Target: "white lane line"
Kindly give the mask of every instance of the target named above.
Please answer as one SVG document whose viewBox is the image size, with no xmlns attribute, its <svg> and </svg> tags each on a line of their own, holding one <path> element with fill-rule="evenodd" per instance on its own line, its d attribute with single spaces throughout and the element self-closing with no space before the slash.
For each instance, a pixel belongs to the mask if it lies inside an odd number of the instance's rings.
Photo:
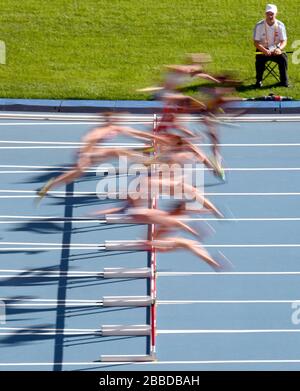
<svg viewBox="0 0 300 391">
<path fill-rule="evenodd" d="M 21 140 L 0 140 L 0 144 L 24 144 L 58 146 L 60 145 L 65 146 L 83 146 L 87 144 L 80 141 L 53 141 Z M 287 147 L 291 146 L 299 147 L 300 143 L 296 143 L 290 142 L 292 143 L 222 143 L 216 144 L 220 147 L 280 147 Z M 97 146 L 100 147 L 116 146 L 133 147 L 142 147 L 148 145 L 145 143 L 139 142 L 106 142 L 102 143 L 98 143 Z M 195 145 L 204 147 L 209 146 L 214 146 L 210 143 L 195 143 Z"/>
<path fill-rule="evenodd" d="M 62 307 L 95 307 L 97 306 L 101 308 L 102 304 L 98 302 L 98 303 L 91 302 L 91 303 L 43 303 L 26 303 L 6 304 L 6 307 L 15 307 L 19 308 L 22 307 L 29 308 L 38 307 L 42 308 L 47 307 L 55 307 L 53 308 Z"/>
<path fill-rule="evenodd" d="M 205 192 L 204 194 L 207 196 L 247 196 L 245 197 L 252 196 L 263 196 L 261 197 L 268 196 L 272 197 L 275 196 L 299 196 L 300 192 L 218 192 L 220 193 L 212 192 Z"/>
<path fill-rule="evenodd" d="M 60 216 L 34 216 L 29 215 L 25 216 L 19 215 L 0 215 L 0 218 L 5 218 L 18 220 L 20 219 L 37 220 L 37 221 L 41 220 L 52 219 L 56 219 L 66 221 L 67 219 L 64 218 Z M 73 221 L 77 221 L 76 217 L 72 219 L 68 219 L 68 220 Z M 78 221 L 83 220 L 89 220 L 86 218 L 87 219 L 81 218 L 83 219 L 78 219 Z"/>
<path fill-rule="evenodd" d="M 11 149 L 15 150 L 19 149 L 23 150 L 28 149 L 74 149 L 79 147 L 73 146 L 30 146 L 26 147 L 12 146 L 6 146 L 4 147 L 0 146 L 0 149 L 6 149 L 10 150 Z"/>
<path fill-rule="evenodd" d="M 48 223 L 63 224 L 67 221 L 65 220 L 51 220 L 51 218 L 47 220 L 37 220 L 33 221 L 29 219 L 27 220 L 14 220 L 0 221 L 0 224 L 12 224 L 19 223 L 19 224 L 23 223 L 23 224 L 27 223 L 46 224 Z M 106 220 L 99 220 L 101 219 L 95 220 L 89 219 L 83 220 L 85 219 L 80 220 L 73 219 L 69 220 L 68 221 L 75 223 L 80 223 L 86 224 L 91 223 L 106 224 Z M 0 197 L 1 199 L 1 195 Z M 0 243 L 1 245 L 1 241 Z"/>
<path fill-rule="evenodd" d="M 0 140 L 0 144 L 31 144 L 35 145 L 36 144 L 40 144 L 45 145 L 43 144 L 50 145 L 75 145 L 80 146 L 86 144 L 81 142 L 62 141 L 40 141 L 32 140 L 34 141 L 22 140 Z"/>
<path fill-rule="evenodd" d="M 177 305 L 198 304 L 287 304 L 296 302 L 300 302 L 300 297 L 299 299 L 287 300 L 158 300 L 157 303 L 159 305 Z"/>
<path fill-rule="evenodd" d="M 216 144 L 220 147 L 299 147 L 300 145 L 300 143 L 219 143 L 221 144 Z M 201 146 L 213 146 L 213 144 L 207 143 L 197 143 L 194 145 Z"/>
<path fill-rule="evenodd" d="M 125 361 L 117 362 L 110 362 L 109 365 L 119 366 L 120 365 L 155 365 L 153 366 L 162 365 L 200 365 L 239 364 L 291 364 L 295 363 L 296 364 L 300 363 L 300 359 L 298 360 L 290 360 L 286 359 L 282 360 L 260 360 L 255 360 L 198 360 L 190 361 L 186 360 L 176 361 L 163 361 L 141 362 L 123 362 Z M 59 363 L 55 362 L 55 364 L 60 364 L 66 366 L 106 366 L 109 364 L 106 362 L 95 361 L 91 362 L 63 362 Z M 27 363 L 21 362 L 23 363 L 0 363 L 0 366 L 6 367 L 13 366 L 53 366 L 54 362 L 33 362 Z"/>
<path fill-rule="evenodd" d="M 0 119 L 9 119 L 13 120 L 18 119 L 40 119 L 49 121 L 51 118 L 52 120 L 63 119 L 68 120 L 73 119 L 98 120 L 97 125 L 105 120 L 104 116 L 97 114 L 98 115 L 88 114 L 60 113 L 44 113 L 40 114 L 34 113 L 30 113 L 0 112 Z M 148 114 L 135 114 L 137 115 L 131 114 L 129 115 L 116 113 L 113 117 L 114 119 L 118 119 L 118 122 L 123 119 L 143 119 L 147 118 L 153 120 L 154 115 Z M 296 116 L 288 116 L 292 118 L 296 118 Z M 183 118 L 187 118 L 186 116 Z"/>
<path fill-rule="evenodd" d="M 59 250 L 63 248 L 69 248 L 75 250 L 105 250 L 106 246 L 105 243 L 93 244 L 71 244 L 63 245 L 65 244 L 47 243 L 39 243 L 5 242 L 0 242 L 0 245 L 14 245 L 14 247 L 4 247 L 0 248 L 0 251 L 28 251 L 51 250 Z M 300 248 L 300 244 L 216 244 L 212 245 L 202 245 L 206 248 Z M 33 247 L 15 247 L 20 245 L 30 245 Z M 119 244 L 125 243 L 128 241 L 121 241 L 120 239 Z M 139 250 L 134 251 L 147 251 L 146 250 Z M 130 249 L 125 250 L 123 247 L 123 251 L 127 251 Z M 200 244 L 199 247 L 202 247 Z"/>
<path fill-rule="evenodd" d="M 96 124 L 101 124 L 104 119 L 102 116 L 92 115 L 59 114 L 41 114 L 1 113 L 0 118 L 5 119 L 16 120 L 20 119 L 25 120 L 41 120 L 49 122 L 50 120 L 58 122 L 58 120 L 64 121 L 77 120 L 85 120 L 86 124 L 91 122 L 87 120 L 97 120 Z M 232 122 L 300 122 L 300 116 L 296 115 L 286 115 L 282 114 L 266 115 L 260 115 L 230 116 L 218 116 L 216 122 L 220 122 L 226 124 Z M 126 115 L 122 116 L 117 115 L 113 118 L 117 118 L 119 123 L 123 123 L 122 119 L 131 122 L 145 120 L 149 120 L 149 122 L 153 123 L 154 115 L 140 114 L 135 115 Z M 180 122 L 202 122 L 204 117 L 200 115 L 198 116 L 190 116 L 185 115 L 181 116 L 178 116 Z M 161 118 L 159 114 L 158 116 L 159 120 Z M 41 122 L 41 124 L 45 124 L 45 122 Z M 31 123 L 36 124 L 36 121 Z M 28 122 L 24 123 L 28 125 Z"/>
<path fill-rule="evenodd" d="M 4 242 L 0 241 L 0 244 L 7 245 L 13 245 L 11 244 L 20 245 L 29 245 L 36 246 L 34 245 L 42 246 L 40 245 L 51 246 L 72 247 L 82 246 L 90 247 L 96 247 L 100 245 L 98 244 L 79 243 L 65 244 L 59 243 L 41 242 Z"/>
<path fill-rule="evenodd" d="M 300 192 L 205 192 L 206 195 L 223 196 L 296 196 L 300 195 Z M 49 194 L 54 195 L 65 195 L 65 194 L 69 195 L 80 196 L 80 195 L 85 196 L 95 196 L 98 194 L 105 194 L 103 193 L 99 193 L 84 191 L 80 191 L 72 193 L 70 193 L 63 191 L 50 191 Z M 23 193 L 34 194 L 37 192 L 34 190 L 18 190 L 14 189 L 8 190 L 2 190 L 1 188 L 0 193 Z"/>
<path fill-rule="evenodd" d="M 273 167 L 259 168 L 255 168 L 249 167 L 251 168 L 225 168 L 224 171 L 229 172 L 277 172 L 282 171 L 286 172 L 291 171 L 300 171 L 300 167 Z M 68 172 L 68 169 L 39 169 L 35 170 L 32 169 L 28 170 L 0 170 L 0 174 L 20 174 L 37 173 L 41 174 L 42 173 L 63 173 Z M 83 172 L 88 173 L 94 173 L 99 175 L 101 172 L 105 172 L 105 170 L 100 171 L 96 169 L 88 169 Z M 196 168 L 191 171 L 200 171 L 198 172 L 207 171 L 214 171 L 210 168 Z M 187 172 L 192 170 L 186 169 Z M 129 175 L 125 173 L 121 175 Z"/>
<path fill-rule="evenodd" d="M 52 332 L 59 331 L 75 331 L 75 332 L 79 331 L 85 332 L 83 331 L 92 332 L 96 332 L 100 330 L 95 329 L 91 329 L 73 328 L 68 329 L 66 328 L 62 329 L 50 328 L 29 327 L 2 327 L 1 325 L 0 330 L 15 330 L 13 331 L 31 330 L 36 331 L 34 330 L 41 331 L 48 331 Z"/>
<path fill-rule="evenodd" d="M 207 196 L 238 196 L 249 197 L 254 196 L 267 197 L 280 196 L 278 197 L 291 196 L 299 196 L 300 192 L 203 192 Z M 70 193 L 63 191 L 51 191 L 48 193 L 50 196 L 75 197 L 87 197 L 85 196 L 96 197 L 98 194 L 91 192 L 83 192 L 85 191 L 79 192 Z M 26 196 L 19 196 L 21 197 L 36 198 L 36 190 L 0 190 L 0 194 L 26 194 Z M 105 193 L 97 193 L 102 195 Z"/>
<path fill-rule="evenodd" d="M 283 271 L 271 272 L 264 271 L 266 272 L 260 272 L 256 271 L 254 272 L 217 272 L 219 273 L 211 272 L 157 272 L 157 276 L 160 277 L 178 277 L 185 276 L 183 277 L 192 276 L 210 276 L 208 275 L 215 276 L 230 276 L 251 275 L 255 276 L 260 275 L 264 276 L 264 275 L 268 276 L 277 275 L 300 275 L 300 271 Z M 0 270 L 1 273 L 5 270 Z"/>
<path fill-rule="evenodd" d="M 33 271 L 24 269 L 2 269 L 0 272 L 0 278 L 63 278 L 68 277 L 70 278 L 97 277 L 101 278 L 101 271 L 97 272 L 79 271 L 64 272 L 54 271 L 34 270 Z M 222 276 L 238 276 L 242 275 L 257 276 L 287 276 L 300 275 L 300 271 L 291 271 L 263 272 L 259 272 L 255 271 L 255 272 L 191 272 L 157 272 L 157 277 L 178 277 L 201 276 L 211 276 L 215 277 Z"/>
<path fill-rule="evenodd" d="M 26 198 L 30 199 L 37 198 L 39 197 L 36 195 L 26 195 L 20 196 L 16 195 L 10 196 L 6 196 L 0 195 L 0 198 L 3 199 L 28 199 Z M 56 198 L 65 198 L 60 196 L 58 197 Z"/>
<path fill-rule="evenodd" d="M 157 334 L 192 334 L 239 334 L 262 333 L 300 333 L 300 329 L 222 329 L 218 330 L 210 329 L 203 329 L 193 330 L 189 329 L 183 330 L 175 330 L 169 329 L 171 330 L 157 330 Z"/>
<path fill-rule="evenodd" d="M 211 248 L 294 248 L 292 247 L 296 248 L 300 247 L 300 244 L 218 244 L 216 245 L 204 245 L 204 247 Z"/>
<path fill-rule="evenodd" d="M 63 120 L 59 121 L 51 120 L 53 121 L 37 122 L 0 122 L 0 127 L 3 126 L 42 126 L 54 126 L 87 125 L 95 125 L 99 126 L 100 125 L 104 125 L 103 123 L 94 121 L 76 121 L 70 122 L 67 120 Z M 144 120 L 140 119 L 142 120 L 131 120 L 133 121 L 128 120 L 120 121 L 119 124 L 126 125 L 133 125 L 131 126 L 138 125 L 153 125 L 153 120 Z"/>
<path fill-rule="evenodd" d="M 157 330 L 157 335 L 176 334 L 246 334 L 281 333 L 300 333 L 300 329 L 222 329 L 218 330 L 210 329 L 203 329 L 193 330 L 189 329 L 181 330 Z M 28 327 L 20 328 L 12 328 L 0 327 L 0 335 L 16 335 L 16 332 L 20 332 L 20 335 L 53 335 L 58 334 L 69 335 L 92 334 L 101 334 L 100 330 L 94 329 L 52 329 L 26 328 Z M 3 329 L 6 332 L 2 332 Z"/>
<path fill-rule="evenodd" d="M 58 275 L 60 274 L 54 275 L 39 275 L 33 276 L 35 275 L 27 276 L 29 275 L 22 276 L 13 274 L 9 275 L 10 274 L 3 274 L 5 275 L 0 275 L 0 278 L 32 278 L 66 278 L 64 277 L 73 278 L 84 278 L 98 276 L 93 274 L 74 275 L 70 274 L 66 275 Z"/>
<path fill-rule="evenodd" d="M 71 166 L 55 166 L 35 165 L 0 165 L 0 168 L 31 168 L 36 169 L 34 168 L 43 169 L 59 169 L 63 168 L 68 169 L 66 168 L 71 168 Z"/>
<path fill-rule="evenodd" d="M 1 299 L 6 303 L 6 307 L 24 307 L 28 308 L 35 307 L 73 307 L 86 307 L 94 306 L 102 307 L 102 300 L 65 300 L 65 301 L 53 299 L 13 299 L 11 303 L 7 299 L 3 298 Z"/>
<path fill-rule="evenodd" d="M 203 245 L 204 247 L 213 248 L 265 248 L 263 247 L 270 248 L 279 248 L 300 247 L 300 243 L 296 243 L 286 244 L 288 243 L 280 244 L 274 244 L 209 244 Z M 105 246 L 105 243 L 78 243 L 66 244 L 46 242 L 4 242 L 0 241 L 0 244 L 9 245 L 31 245 L 35 246 L 35 245 L 39 246 L 43 245 L 48 246 L 73 247 L 81 246 L 90 247 L 94 247 Z M 136 242 L 137 245 L 143 242 L 142 240 L 132 241 L 120 240 L 115 241 L 121 244 L 119 245 L 125 244 L 129 242 Z"/>
<path fill-rule="evenodd" d="M 60 270 L 54 271 L 48 270 L 46 271 L 42 269 L 40 270 L 17 269 L 16 269 L 0 269 L 0 272 L 10 272 L 27 273 L 31 273 L 35 274 L 46 273 L 50 275 L 52 274 L 63 275 L 67 275 L 72 274 L 77 275 L 99 275 L 100 272 L 94 271 L 71 271 L 67 272 L 63 271 L 58 271 Z"/>
<path fill-rule="evenodd" d="M 0 165 L 0 168 L 24 168 L 31 169 L 36 171 L 40 171 L 40 169 L 45 170 L 51 170 L 56 172 L 58 170 L 65 169 L 65 170 L 73 168 L 75 166 L 69 165 L 71 166 L 63 165 L 58 166 L 32 165 Z M 95 165 L 90 168 L 89 167 L 89 172 L 100 172 L 105 173 L 112 168 L 109 166 L 102 165 L 99 168 Z M 191 168 L 187 168 L 187 170 L 191 170 L 198 171 L 206 169 L 204 168 L 194 168 L 196 169 Z M 207 167 L 207 170 L 211 170 L 212 171 L 214 169 L 208 169 Z M 242 168 L 243 171 L 246 168 Z M 235 169 L 233 170 L 237 169 L 239 168 L 233 168 Z M 124 172 L 124 174 L 127 173 L 128 172 Z M 230 167 L 229 170 L 231 170 Z"/>
<path fill-rule="evenodd" d="M 300 221 L 300 217 L 277 217 L 255 218 L 221 218 L 205 218 L 181 217 L 180 220 L 183 221 L 207 221 L 230 222 L 271 222 L 295 222 Z M 9 218 L 13 220 L 1 221 L 0 220 L 0 224 L 21 223 L 28 223 L 26 222 L 35 223 L 64 223 L 66 220 L 64 218 L 52 217 L 48 217 L 28 216 L 27 215 L 28 219 L 24 220 L 20 220 L 21 217 L 15 216 L 0 216 L 0 218 Z M 107 224 L 106 219 L 99 219 L 77 218 L 79 219 L 74 218 L 66 221 L 68 221 L 76 223 L 90 223 Z M 130 222 L 127 223 L 130 224 Z"/>
<path fill-rule="evenodd" d="M 68 195 L 61 194 L 57 194 L 57 195 L 50 192 L 49 191 L 48 196 L 49 197 L 53 197 L 58 199 L 61 198 L 66 198 L 83 197 L 83 198 L 88 196 L 92 197 L 97 198 L 96 194 L 92 194 L 90 193 L 86 195 L 82 194 L 77 195 L 73 195 L 67 194 Z M 36 194 L 28 195 L 11 195 L 7 194 L 9 195 L 0 195 L 0 198 L 5 199 L 34 199 L 40 197 Z M 233 196 L 268 196 L 272 197 L 277 196 L 299 196 L 300 194 L 300 193 L 287 193 L 285 194 L 277 194 L 273 195 L 269 194 L 249 194 L 251 195 L 243 194 L 233 194 Z M 204 195 L 209 196 L 230 196 L 227 194 L 214 194 L 204 193 Z M 99 195 L 102 193 L 97 194 Z"/>
<path fill-rule="evenodd" d="M 85 271 L 72 271 L 68 272 L 52 271 L 37 270 L 15 269 L 2 269 L 0 272 L 0 278 L 66 278 L 64 277 L 73 278 L 97 277 L 102 278 L 102 272 L 91 271 L 93 272 Z"/>
<path fill-rule="evenodd" d="M 64 169 L 66 170 L 69 169 L 73 167 L 72 165 L 68 166 L 61 165 L 57 166 L 53 165 L 0 165 L 0 168 L 13 168 L 26 169 L 41 170 L 39 169 L 46 170 L 54 170 L 52 171 Z M 272 167 L 243 167 L 239 168 L 238 167 L 234 168 L 226 168 L 224 169 L 228 171 L 247 170 L 300 170 L 300 167 L 278 167 L 280 168 Z M 93 172 L 105 172 L 112 167 L 109 167 L 105 168 L 105 166 L 101 165 L 101 170 L 100 170 L 95 166 L 91 167 L 89 170 Z M 205 170 L 212 171 L 212 169 L 203 167 L 204 168 L 198 167 L 200 168 L 193 168 L 194 171 L 200 171 Z"/>
<path fill-rule="evenodd" d="M 180 218 L 180 220 L 185 221 L 221 221 L 219 222 L 226 221 L 300 221 L 300 217 L 295 217 L 275 218 L 277 217 L 271 218 L 225 218 L 219 219 L 221 218 L 196 218 L 190 217 L 192 218 Z"/>
<path fill-rule="evenodd" d="M 62 247 L 61 246 L 59 247 L 17 247 L 19 248 L 12 247 L 8 247 L 0 248 L 0 251 L 51 251 L 60 251 Z M 76 247 L 77 250 L 84 250 L 91 249 L 98 250 L 102 249 L 100 247 L 96 248 L 90 247 Z"/>
<path fill-rule="evenodd" d="M 11 150 L 9 149 L 17 150 L 19 149 L 23 150 L 28 149 L 78 149 L 79 145 L 71 145 L 41 145 L 19 146 L 0 146 L 0 149 L 6 149 Z M 225 148 L 230 147 L 230 148 L 239 147 L 237 148 L 244 147 L 261 147 L 265 148 L 270 147 L 280 147 L 278 148 L 287 147 L 299 147 L 300 143 L 288 143 L 274 144 L 268 143 L 270 144 L 218 144 L 219 147 Z M 142 147 L 144 144 L 129 144 L 121 143 L 117 144 L 115 143 L 113 144 L 103 144 L 97 148 L 99 149 L 108 147 L 113 148 L 118 148 L 121 146 L 127 148 L 133 148 Z M 200 147 L 211 147 L 213 144 L 194 144 Z"/>
<path fill-rule="evenodd" d="M 2 190 L 1 188 L 0 193 L 34 193 L 36 193 L 36 190 L 14 190 L 16 189 L 8 190 Z M 51 194 L 60 194 L 65 195 L 63 194 L 68 194 L 68 192 L 62 191 L 51 191 Z M 85 192 L 77 192 L 77 194 L 79 194 L 86 195 L 86 194 L 90 195 L 94 195 L 97 193 Z M 69 193 L 72 194 L 74 193 Z M 50 192 L 49 193 L 50 195 Z"/>
<path fill-rule="evenodd" d="M 288 248 L 293 247 L 297 248 L 300 247 L 300 243 L 293 243 L 289 244 L 283 243 L 285 244 L 214 244 L 208 245 L 210 244 L 204 244 L 203 247 L 212 248 Z M 122 247 L 122 244 L 125 244 L 129 242 L 136 242 L 134 241 L 119 240 L 113 241 L 114 240 L 108 242 L 114 242 L 119 243 Z M 144 241 L 136 240 L 137 244 L 141 243 Z M 201 246 L 202 248 L 202 245 L 198 245 Z"/>
<path fill-rule="evenodd" d="M 81 335 L 95 335 L 98 333 L 94 332 L 66 332 L 62 331 L 54 332 L 28 332 L 24 331 L 26 332 L 22 332 L 18 335 L 24 336 L 25 335 L 49 335 L 64 335 L 68 336 Z M 6 332 L 2 333 L 0 330 L 0 337 L 3 336 L 16 336 L 16 333 L 12 332 Z"/>
<path fill-rule="evenodd" d="M 91 302 L 96 304 L 100 302 L 96 300 L 80 299 L 70 299 L 66 300 L 48 299 L 23 299 L 15 298 L 11 300 L 14 302 L 20 302 L 24 301 L 31 302 L 47 302 L 56 304 L 57 303 L 74 303 L 72 302 L 81 303 L 91 303 Z"/>
<path fill-rule="evenodd" d="M 2 297 L 0 299 L 5 302 L 6 302 L 6 306 L 13 307 L 26 306 L 24 307 L 38 306 L 42 307 L 49 306 L 100 306 L 102 305 L 102 299 L 96 300 L 88 300 L 70 299 L 66 300 L 48 299 L 11 299 L 11 304 L 6 298 Z M 212 300 L 214 299 L 208 300 L 157 300 L 156 305 L 179 305 L 202 304 L 288 304 L 296 302 L 299 303 L 300 301 L 300 297 L 299 299 L 279 300 Z"/>
<path fill-rule="evenodd" d="M 96 335 L 96 334 L 100 335 L 100 330 L 92 329 L 50 329 L 28 328 L 26 327 L 22 328 L 2 328 L 1 326 L 0 331 L 0 336 L 15 335 L 18 333 L 20 335 L 55 335 L 59 334 L 64 335 L 84 335 L 91 334 Z M 2 332 L 2 330 L 12 330 L 10 331 Z"/>
</svg>

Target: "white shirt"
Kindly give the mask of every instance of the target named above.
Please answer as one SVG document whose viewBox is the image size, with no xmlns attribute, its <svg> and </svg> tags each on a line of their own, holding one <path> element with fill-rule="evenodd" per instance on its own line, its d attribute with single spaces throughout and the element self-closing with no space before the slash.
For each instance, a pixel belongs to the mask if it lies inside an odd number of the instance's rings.
<svg viewBox="0 0 300 391">
<path fill-rule="evenodd" d="M 268 25 L 264 19 L 256 24 L 253 35 L 253 39 L 261 44 L 265 47 L 270 49 L 274 47 L 282 41 L 287 39 L 286 29 L 284 24 L 280 21 L 276 19 L 275 23 L 271 26 Z"/>
</svg>

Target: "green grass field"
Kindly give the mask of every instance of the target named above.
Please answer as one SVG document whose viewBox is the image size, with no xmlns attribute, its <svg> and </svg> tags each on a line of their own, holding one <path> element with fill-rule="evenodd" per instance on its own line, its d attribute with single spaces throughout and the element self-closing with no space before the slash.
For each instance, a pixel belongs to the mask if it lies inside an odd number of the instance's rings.
<svg viewBox="0 0 300 391">
<path fill-rule="evenodd" d="M 14 98 L 95 99 L 146 99 L 148 96 L 135 92 L 137 88 L 145 87 L 157 82 L 163 64 L 176 63 L 181 62 L 185 52 L 206 52 L 212 55 L 214 62 L 209 68 L 214 71 L 234 70 L 247 86 L 254 82 L 254 47 L 252 41 L 252 33 L 255 23 L 264 17 L 265 0 L 84 0 L 17 0 L 6 0 L 1 3 L 0 28 L 0 40 L 5 41 L 7 53 L 7 65 L 0 65 L 0 96 Z M 300 0 L 274 0 L 279 9 L 278 19 L 286 24 L 289 39 L 288 50 L 293 42 L 300 39 L 300 27 L 297 15 L 300 9 Z M 289 72 L 292 88 L 273 88 L 272 92 L 300 99 L 299 65 L 292 64 L 291 56 Z M 243 96 L 267 95 L 271 88 L 260 91 L 253 91 L 246 89 L 239 94 Z"/>
</svg>

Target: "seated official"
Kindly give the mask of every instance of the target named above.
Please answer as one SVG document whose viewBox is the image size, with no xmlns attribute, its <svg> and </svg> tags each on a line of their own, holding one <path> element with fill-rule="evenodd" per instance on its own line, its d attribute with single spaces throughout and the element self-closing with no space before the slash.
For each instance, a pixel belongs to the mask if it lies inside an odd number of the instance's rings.
<svg viewBox="0 0 300 391">
<path fill-rule="evenodd" d="M 287 55 L 283 51 L 287 43 L 287 37 L 285 25 L 283 23 L 276 19 L 277 11 L 276 5 L 268 4 L 265 11 L 265 19 L 257 23 L 254 30 L 254 44 L 258 52 L 262 52 L 256 56 L 256 87 L 262 87 L 263 74 L 265 70 L 265 65 L 267 61 L 272 61 L 278 64 L 280 76 L 280 85 L 283 86 L 288 87 L 288 76 L 287 72 L 288 68 L 288 62 Z"/>
</svg>

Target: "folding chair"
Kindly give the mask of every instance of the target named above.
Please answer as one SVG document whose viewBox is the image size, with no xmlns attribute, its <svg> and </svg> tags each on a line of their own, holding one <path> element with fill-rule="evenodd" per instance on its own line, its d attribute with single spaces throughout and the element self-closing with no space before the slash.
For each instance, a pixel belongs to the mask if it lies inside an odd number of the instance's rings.
<svg viewBox="0 0 300 391">
<path fill-rule="evenodd" d="M 274 77 L 277 82 L 280 82 L 280 77 L 278 65 L 276 62 L 272 61 L 267 61 L 265 64 L 265 70 L 264 74 L 263 81 L 269 77 L 270 75 Z"/>
<path fill-rule="evenodd" d="M 280 78 L 279 67 L 277 63 L 271 60 L 265 62 L 265 69 L 263 79 L 262 79 L 263 81 L 269 77 L 269 76 L 273 76 L 273 77 L 278 83 L 280 82 Z M 286 51 L 283 53 L 288 54 L 293 53 L 293 51 Z M 256 56 L 257 55 L 261 53 L 256 52 Z"/>
</svg>

